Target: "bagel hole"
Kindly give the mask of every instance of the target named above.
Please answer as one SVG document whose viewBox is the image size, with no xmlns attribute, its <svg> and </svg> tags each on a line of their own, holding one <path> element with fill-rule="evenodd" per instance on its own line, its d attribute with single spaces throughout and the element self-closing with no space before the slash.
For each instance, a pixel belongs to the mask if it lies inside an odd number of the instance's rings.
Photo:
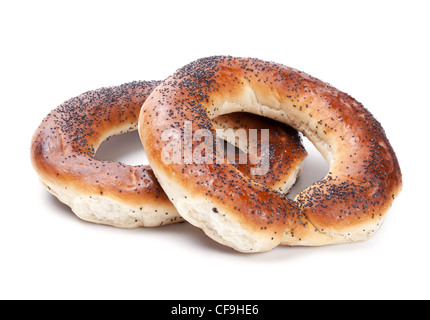
<svg viewBox="0 0 430 320">
<path fill-rule="evenodd" d="M 299 193 L 310 186 L 319 181 L 326 176 L 329 171 L 329 166 L 326 160 L 318 150 L 309 139 L 302 135 L 303 144 L 305 148 L 308 153 L 308 155 L 304 161 L 304 164 L 301 176 L 299 178 L 296 183 L 293 187 L 288 195 L 288 198 L 293 200 Z"/>
<path fill-rule="evenodd" d="M 96 153 L 96 160 L 107 161 L 120 162 L 125 164 L 134 166 L 143 165 L 150 165 L 146 155 L 139 137 L 138 131 L 134 131 L 111 137 L 102 143 Z"/>
</svg>

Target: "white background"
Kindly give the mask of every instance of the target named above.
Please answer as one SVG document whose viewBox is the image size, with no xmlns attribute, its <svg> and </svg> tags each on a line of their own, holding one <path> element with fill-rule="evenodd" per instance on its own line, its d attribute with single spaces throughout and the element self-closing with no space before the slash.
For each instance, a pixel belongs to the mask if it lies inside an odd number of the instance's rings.
<svg viewBox="0 0 430 320">
<path fill-rule="evenodd" d="M 395 299 L 430 298 L 429 225 L 428 163 L 430 66 L 428 1 L 250 1 L 126 1 L 76 1 L 2 1 L 0 5 L 0 79 L 2 124 L 1 129 L 0 298 L 143 299 Z M 155 229 L 122 230 L 83 222 L 41 187 L 30 162 L 29 152 L 31 136 L 47 113 L 65 100 L 89 90 L 136 80 L 163 79 L 185 64 L 199 58 L 216 54 L 255 57 L 289 65 L 319 78 L 350 94 L 365 105 L 382 124 L 398 156 L 404 174 L 404 189 L 395 202 L 381 230 L 368 242 L 319 248 L 278 248 L 265 254 L 245 255 L 220 246 L 189 225 L 184 224 Z M 118 153 L 117 157 L 133 163 L 143 154 L 136 136 L 103 146 L 104 157 Z M 312 152 L 305 179 L 313 179 L 323 165 Z"/>
</svg>

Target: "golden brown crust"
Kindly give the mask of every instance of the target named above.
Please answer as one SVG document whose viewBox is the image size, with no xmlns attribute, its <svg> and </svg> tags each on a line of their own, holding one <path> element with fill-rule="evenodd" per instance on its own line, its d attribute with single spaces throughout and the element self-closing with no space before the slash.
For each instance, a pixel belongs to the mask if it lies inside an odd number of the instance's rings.
<svg viewBox="0 0 430 320">
<path fill-rule="evenodd" d="M 265 246 L 262 250 L 268 250 L 280 243 L 291 245 L 317 245 L 350 241 L 364 240 L 376 230 L 382 222 L 385 213 L 400 190 L 402 184 L 401 171 L 395 154 L 379 122 L 357 101 L 329 85 L 304 73 L 288 67 L 255 59 L 226 57 L 211 57 L 196 61 L 179 70 L 156 89 L 144 105 L 139 122 L 142 140 L 151 164 L 158 176 L 163 176 L 162 185 L 167 183 L 183 187 L 185 194 L 193 196 L 204 195 L 206 201 L 217 205 L 217 211 L 223 211 L 236 220 L 257 239 L 271 239 L 273 244 Z M 330 165 L 330 171 L 326 177 L 299 194 L 294 201 L 252 181 L 230 165 L 212 165 L 182 164 L 166 166 L 159 154 L 165 145 L 155 134 L 172 126 L 182 127 L 184 119 L 193 119 L 195 128 L 213 129 L 210 117 L 234 111 L 244 111 L 263 115 L 289 124 L 307 136 L 324 154 Z M 210 230 L 216 240 L 226 244 L 224 236 Z M 214 213 L 210 211 L 203 217 L 210 220 Z M 231 245 L 241 251 L 253 250 Z M 195 224 L 204 229 L 204 222 Z"/>
<path fill-rule="evenodd" d="M 161 187 L 149 166 L 131 166 L 120 163 L 96 160 L 95 153 L 99 145 L 109 136 L 137 129 L 137 122 L 141 107 L 149 95 L 160 82 L 154 81 L 150 82 L 140 81 L 117 86 L 90 91 L 67 101 L 51 112 L 43 121 L 33 137 L 31 149 L 31 157 L 33 164 L 43 183 L 58 197 L 59 189 L 64 189 L 64 193 L 72 193 L 75 198 L 84 196 L 110 199 L 141 211 L 144 205 L 149 206 L 160 213 L 176 211 Z M 277 143 L 279 139 L 286 139 L 292 148 L 274 149 L 274 156 L 270 159 L 273 170 L 263 181 L 274 187 L 281 179 L 287 178 L 302 161 L 307 156 L 297 132 L 280 123 L 249 115 L 249 122 L 254 128 L 271 126 L 274 133 L 273 141 Z M 239 127 L 248 124 L 246 117 L 236 118 L 232 114 L 231 118 Z M 176 217 L 172 217 L 168 223 L 182 221 Z M 245 166 L 240 170 L 248 170 L 250 167 Z M 73 199 L 66 203 L 73 206 Z M 98 218 L 97 222 L 105 223 Z M 221 121 L 227 121 L 228 117 Z"/>
<path fill-rule="evenodd" d="M 43 121 L 33 138 L 31 152 L 32 161 L 36 170 L 44 179 L 53 183 L 67 185 L 84 191 L 89 194 L 115 198 L 133 206 L 138 206 L 142 201 L 142 195 L 149 201 L 159 205 L 165 205 L 169 202 L 153 173 L 147 166 L 131 166 L 115 162 L 101 161 L 95 159 L 95 152 L 105 135 L 116 128 L 123 128 L 123 132 L 135 129 L 140 109 L 143 103 L 159 82 L 142 82 L 128 83 L 117 87 L 99 89 L 85 93 L 64 103 L 50 113 Z"/>
</svg>

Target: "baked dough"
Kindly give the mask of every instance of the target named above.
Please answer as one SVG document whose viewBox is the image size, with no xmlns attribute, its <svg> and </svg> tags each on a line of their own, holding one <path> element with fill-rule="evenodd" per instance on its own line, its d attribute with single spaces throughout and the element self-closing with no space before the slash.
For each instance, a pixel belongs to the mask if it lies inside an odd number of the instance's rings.
<svg viewBox="0 0 430 320">
<path fill-rule="evenodd" d="M 161 84 L 144 103 L 139 121 L 140 135 L 150 164 L 161 185 L 183 218 L 201 229 L 214 240 L 242 252 L 257 252 L 268 251 L 280 244 L 292 246 L 316 246 L 366 240 L 381 226 L 386 213 L 402 186 L 401 172 L 398 161 L 381 125 L 362 105 L 350 96 L 321 81 L 302 72 L 279 64 L 254 59 L 219 56 L 201 59 L 180 69 Z M 159 139 L 158 133 L 172 127 L 182 127 L 186 119 L 193 119 L 193 128 L 198 129 L 215 130 L 212 119 L 231 112 L 249 112 L 283 122 L 303 133 L 323 155 L 329 164 L 329 172 L 324 178 L 298 194 L 294 201 L 251 179 L 231 165 L 200 165 L 196 163 L 166 165 L 161 153 L 166 144 Z"/>
</svg>

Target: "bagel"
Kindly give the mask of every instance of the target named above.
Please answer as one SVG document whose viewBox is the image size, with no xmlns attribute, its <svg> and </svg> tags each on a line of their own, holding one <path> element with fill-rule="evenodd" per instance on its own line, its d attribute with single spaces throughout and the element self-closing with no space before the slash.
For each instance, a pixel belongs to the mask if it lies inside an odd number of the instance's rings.
<svg viewBox="0 0 430 320">
<path fill-rule="evenodd" d="M 380 123 L 358 102 L 350 96 L 307 74 L 280 64 L 253 59 L 218 56 L 198 60 L 180 69 L 158 86 L 146 101 L 141 111 L 139 122 L 139 132 L 150 164 L 161 185 L 183 218 L 204 231 L 210 237 L 220 243 L 242 252 L 262 252 L 270 250 L 280 244 L 291 246 L 317 246 L 367 240 L 380 227 L 391 204 L 400 191 L 402 184 L 401 172 L 397 158 Z M 289 125 L 303 133 L 323 155 L 329 164 L 329 172 L 324 178 L 301 192 L 293 200 L 251 179 L 229 164 L 214 164 L 182 163 L 167 165 L 161 154 L 167 143 L 159 139 L 158 133 L 173 127 L 182 128 L 185 119 L 193 119 L 193 129 L 215 130 L 212 119 L 231 112 L 247 112 L 271 118 Z"/>
<path fill-rule="evenodd" d="M 79 218 L 91 222 L 125 228 L 152 227 L 183 221 L 175 208 L 163 191 L 150 168 L 146 166 L 131 166 L 116 162 L 102 161 L 95 159 L 96 152 L 101 143 L 111 136 L 137 130 L 138 118 L 142 104 L 160 82 L 155 81 L 151 82 L 139 81 L 118 86 L 90 91 L 67 101 L 52 111 L 42 122 L 32 138 L 31 159 L 43 185 L 62 202 L 69 206 Z M 302 162 L 306 155 L 298 132 L 282 124 L 250 114 L 246 116 L 240 115 L 221 116 L 218 120 L 218 127 L 271 128 L 271 147 L 270 170 L 265 176 L 261 176 L 262 182 L 281 191 L 288 191 L 295 181 L 300 171 Z M 241 166 L 241 170 L 248 170 L 253 164 Z"/>
</svg>

